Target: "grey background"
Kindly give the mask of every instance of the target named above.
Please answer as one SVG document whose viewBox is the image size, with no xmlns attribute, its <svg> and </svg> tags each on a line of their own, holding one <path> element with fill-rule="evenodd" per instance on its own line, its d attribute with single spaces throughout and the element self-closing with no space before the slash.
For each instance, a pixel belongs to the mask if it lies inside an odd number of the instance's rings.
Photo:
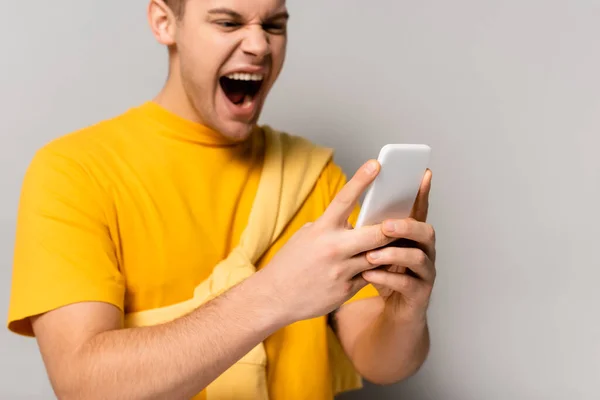
<svg viewBox="0 0 600 400">
<path fill-rule="evenodd" d="M 376 157 L 379 147 L 388 142 L 423 142 L 432 146 L 434 179 L 431 220 L 438 230 L 439 276 L 431 308 L 432 346 L 431 356 L 417 376 L 393 387 L 367 389 L 342 398 L 478 400 L 539 399 L 600 399 L 600 323 L 598 319 L 600 264 L 597 253 L 600 194 L 600 161 L 595 157 L 600 143 L 600 4 L 597 0 L 409 1 L 304 0 L 288 2 L 292 14 L 288 62 L 265 110 L 262 121 L 337 148 L 337 158 L 349 175 L 367 158 Z M 3 1 L 4 21 L 0 28 L 4 48 L 0 62 L 0 111 L 3 123 L 0 135 L 0 318 L 6 320 L 15 216 L 21 179 L 33 152 L 50 139 L 114 115 L 153 96 L 163 83 L 166 71 L 166 51 L 153 42 L 145 21 L 145 0 L 87 2 L 66 0 L 59 2 Z M 12 335 L 0 329 L 0 399 L 53 399 L 34 341 Z"/>
</svg>

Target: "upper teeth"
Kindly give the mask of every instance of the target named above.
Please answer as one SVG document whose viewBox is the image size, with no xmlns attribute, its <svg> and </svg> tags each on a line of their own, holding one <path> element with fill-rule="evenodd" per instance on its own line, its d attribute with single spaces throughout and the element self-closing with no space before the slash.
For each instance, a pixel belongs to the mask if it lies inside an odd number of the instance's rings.
<svg viewBox="0 0 600 400">
<path fill-rule="evenodd" d="M 227 78 L 235 80 L 254 81 L 260 81 L 264 78 L 262 74 L 237 73 L 233 73 L 228 75 L 227 74 Z"/>
</svg>

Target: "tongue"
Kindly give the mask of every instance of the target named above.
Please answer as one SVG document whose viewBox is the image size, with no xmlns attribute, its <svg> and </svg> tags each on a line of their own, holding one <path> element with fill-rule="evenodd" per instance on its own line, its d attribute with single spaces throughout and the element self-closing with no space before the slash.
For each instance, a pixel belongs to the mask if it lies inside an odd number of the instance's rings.
<svg viewBox="0 0 600 400">
<path fill-rule="evenodd" d="M 237 105 L 242 104 L 240 103 L 244 100 L 245 94 L 242 92 L 238 92 L 236 93 L 230 93 L 226 96 L 230 99 L 230 101 Z"/>
</svg>

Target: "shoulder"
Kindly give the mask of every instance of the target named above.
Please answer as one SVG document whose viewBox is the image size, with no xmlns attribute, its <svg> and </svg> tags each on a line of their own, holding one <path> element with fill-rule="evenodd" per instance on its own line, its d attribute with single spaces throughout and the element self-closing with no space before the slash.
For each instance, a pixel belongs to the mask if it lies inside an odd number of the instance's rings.
<svg viewBox="0 0 600 400">
<path fill-rule="evenodd" d="M 99 166 L 105 164 L 119 142 L 118 137 L 122 135 L 126 120 L 122 114 L 113 118 L 104 120 L 80 129 L 67 133 L 48 142 L 35 150 L 25 170 L 21 187 L 23 202 L 28 199 L 31 203 L 33 199 L 41 206 L 52 199 L 62 199 L 68 196 L 80 199 L 92 199 L 96 202 L 105 199 L 105 189 L 98 176 Z"/>
<path fill-rule="evenodd" d="M 76 130 L 66 133 L 47 142 L 35 150 L 28 166 L 27 173 L 42 169 L 59 169 L 63 172 L 67 169 L 71 171 L 80 170 L 88 173 L 99 165 L 105 164 L 107 159 L 112 157 L 121 150 L 127 142 L 135 141 L 136 128 L 135 123 L 135 108 L 131 108 L 117 115 L 91 124 Z"/>
<path fill-rule="evenodd" d="M 110 118 L 104 119 L 81 128 L 74 131 L 68 132 L 49 141 L 36 150 L 34 158 L 41 158 L 53 156 L 67 158 L 79 162 L 83 162 L 88 158 L 93 158 L 95 154 L 98 154 L 116 145 L 125 136 L 124 133 L 132 130 L 131 125 L 133 109 Z"/>
</svg>

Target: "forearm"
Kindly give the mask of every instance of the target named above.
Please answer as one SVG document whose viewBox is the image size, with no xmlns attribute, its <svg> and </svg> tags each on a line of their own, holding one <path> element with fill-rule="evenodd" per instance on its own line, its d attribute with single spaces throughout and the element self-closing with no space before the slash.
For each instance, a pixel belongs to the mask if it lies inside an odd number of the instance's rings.
<svg viewBox="0 0 600 400">
<path fill-rule="evenodd" d="M 281 326 L 280 316 L 270 308 L 270 299 L 264 297 L 250 279 L 220 297 L 185 316 L 166 324 L 150 327 L 114 330 L 97 335 L 80 348 L 63 368 L 71 370 L 60 375 L 69 377 L 63 388 L 64 398 L 151 399 L 155 398 L 188 399 L 195 395 L 259 343 Z"/>
<path fill-rule="evenodd" d="M 403 380 L 411 376 L 421 367 L 429 352 L 430 342 L 428 326 L 425 319 L 411 320 L 401 320 L 396 318 L 382 306 L 375 307 L 376 303 L 372 303 L 374 309 L 370 312 L 377 313 L 357 337 L 352 352 L 352 361 L 365 378 L 376 384 L 392 384 Z"/>
</svg>

